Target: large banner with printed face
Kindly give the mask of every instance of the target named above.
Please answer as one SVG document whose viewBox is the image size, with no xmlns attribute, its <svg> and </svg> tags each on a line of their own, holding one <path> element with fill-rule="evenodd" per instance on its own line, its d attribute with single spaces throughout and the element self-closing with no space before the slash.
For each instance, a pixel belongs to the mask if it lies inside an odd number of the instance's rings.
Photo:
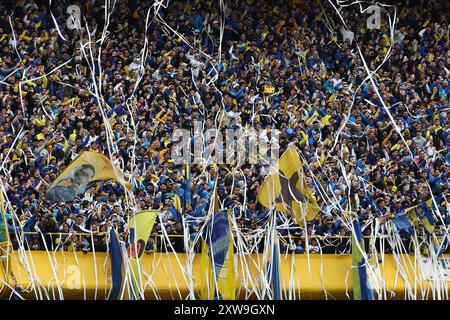
<svg viewBox="0 0 450 320">
<path fill-rule="evenodd" d="M 108 180 L 115 180 L 127 188 L 131 188 L 130 184 L 126 182 L 123 175 L 119 169 L 112 164 L 109 158 L 99 153 L 91 151 L 86 151 L 76 158 L 58 177 L 48 188 L 45 194 L 45 201 L 53 203 L 62 202 L 73 201 L 77 196 L 82 195 L 91 187 Z"/>
</svg>

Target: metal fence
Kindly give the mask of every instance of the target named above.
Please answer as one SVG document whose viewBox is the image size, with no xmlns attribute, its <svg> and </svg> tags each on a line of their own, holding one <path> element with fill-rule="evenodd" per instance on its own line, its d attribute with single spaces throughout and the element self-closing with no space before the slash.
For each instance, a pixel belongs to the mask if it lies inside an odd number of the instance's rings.
<svg viewBox="0 0 450 320">
<path fill-rule="evenodd" d="M 24 232 L 25 235 L 34 235 L 39 236 L 39 239 L 47 241 L 50 240 L 52 248 L 53 249 L 61 244 L 61 240 L 70 241 L 74 236 L 78 236 L 80 240 L 86 239 L 89 240 L 93 237 L 106 236 L 108 232 L 95 232 L 91 233 L 81 232 L 69 232 L 71 233 L 63 232 L 44 233 L 36 232 Z M 290 241 L 300 239 L 305 240 L 306 238 L 309 240 L 316 239 L 321 242 L 328 240 L 348 240 L 340 243 L 323 243 L 319 246 L 326 247 L 344 245 L 348 245 L 352 236 L 350 235 L 311 235 L 307 236 L 301 235 L 292 235 L 284 236 L 280 235 L 280 238 L 287 240 L 289 246 L 295 244 Z M 159 251 L 163 251 L 163 245 L 166 243 L 161 239 L 164 237 L 161 233 L 155 236 L 150 236 L 150 238 L 154 238 L 153 249 L 145 252 Z M 373 239 L 381 241 L 389 237 L 388 235 L 379 235 L 374 238 L 370 236 L 362 236 L 366 240 Z M 184 238 L 184 235 L 168 235 L 168 239 L 177 239 Z M 164 250 L 168 250 L 169 246 L 164 246 Z M 60 241 L 55 245 L 57 238 Z M 94 247 L 94 242 L 90 244 Z M 294 250 L 293 248 L 288 250 Z"/>
</svg>

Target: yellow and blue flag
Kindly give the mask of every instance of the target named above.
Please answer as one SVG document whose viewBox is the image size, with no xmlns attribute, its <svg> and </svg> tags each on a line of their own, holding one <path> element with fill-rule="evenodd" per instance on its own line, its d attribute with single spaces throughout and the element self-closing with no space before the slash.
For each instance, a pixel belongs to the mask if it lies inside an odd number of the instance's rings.
<svg viewBox="0 0 450 320">
<path fill-rule="evenodd" d="M 159 211 L 153 210 L 146 210 L 137 212 L 137 213 L 129 219 L 129 242 L 127 246 L 128 260 L 128 264 L 130 268 L 132 284 L 134 295 L 133 295 L 135 299 L 144 298 L 144 292 L 142 279 L 141 275 L 142 265 L 141 257 L 149 237 Z"/>
<path fill-rule="evenodd" d="M 182 205 L 180 197 L 176 194 L 175 195 L 173 199 L 173 202 L 170 208 L 170 211 L 172 215 L 176 221 L 181 221 L 182 217 Z"/>
<path fill-rule="evenodd" d="M 282 295 L 280 281 L 280 259 L 279 240 L 278 233 L 276 229 L 276 224 L 274 224 L 273 235 L 270 255 L 270 259 L 267 265 L 267 275 L 268 283 L 270 284 L 270 288 L 272 292 L 271 300 L 282 300 Z"/>
<path fill-rule="evenodd" d="M 408 234 L 413 234 L 414 232 L 413 220 L 411 218 L 408 212 L 408 210 L 403 210 L 395 215 L 395 216 L 392 220 L 398 231 L 399 232 L 404 231 Z"/>
<path fill-rule="evenodd" d="M 202 240 L 201 270 L 200 285 L 200 292 L 202 300 L 235 300 L 235 295 L 236 283 L 234 265 L 234 253 L 233 240 L 231 232 L 231 221 L 227 210 L 214 211 L 215 212 L 208 223 L 205 229 Z M 219 206 L 216 191 L 214 197 L 214 208 L 217 210 Z"/>
<path fill-rule="evenodd" d="M 191 192 L 191 179 L 190 168 L 189 164 L 186 164 L 186 176 L 185 183 L 186 181 L 185 192 L 185 207 L 188 211 L 189 210 L 191 209 L 191 201 L 192 197 Z"/>
<path fill-rule="evenodd" d="M 414 234 L 414 228 L 418 226 L 418 225 L 422 225 L 424 229 L 425 235 L 429 245 L 433 247 L 438 256 L 441 252 L 441 245 L 438 240 L 433 234 L 435 229 L 436 220 L 433 215 L 431 208 L 432 204 L 432 198 L 420 204 L 412 207 L 407 208 L 404 212 L 396 215 L 392 221 L 396 227 L 399 231 L 401 230 L 405 231 L 410 235 Z"/>
<path fill-rule="evenodd" d="M 419 220 L 423 227 L 427 235 L 431 235 L 434 232 L 435 228 L 436 221 L 431 211 L 432 199 L 431 199 L 426 202 L 422 204 L 419 208 L 416 208 L 416 213 L 419 218 Z"/>
<path fill-rule="evenodd" d="M 434 232 L 436 220 L 433 216 L 431 209 L 432 203 L 432 199 L 431 199 L 413 207 L 408 208 L 406 211 L 409 215 L 409 219 L 414 224 L 417 222 L 423 226 L 425 231 L 426 235 L 430 235 Z"/>
<path fill-rule="evenodd" d="M 302 162 L 296 149 L 294 146 L 290 146 L 283 154 L 277 162 L 273 171 L 267 176 L 260 189 L 257 196 L 258 202 L 267 208 L 276 208 L 276 210 L 287 213 L 292 213 L 297 223 L 303 226 L 304 220 L 309 221 L 314 219 L 321 208 L 318 204 L 316 199 L 306 181 L 302 166 Z"/>
<path fill-rule="evenodd" d="M 123 273 L 122 274 L 123 260 L 122 249 L 115 229 L 111 227 L 110 234 L 110 242 L 109 249 L 111 260 L 112 285 L 112 289 L 110 297 L 110 300 L 118 300 L 121 292 L 122 287 Z"/>
<path fill-rule="evenodd" d="M 411 215 L 423 226 L 426 238 L 429 245 L 428 251 L 433 248 L 436 254 L 441 255 L 441 246 L 438 239 L 433 235 L 436 225 L 436 220 L 434 217 L 431 209 L 433 200 L 429 198 L 429 200 L 413 208 L 414 210 L 411 211 Z"/>
<path fill-rule="evenodd" d="M 355 300 L 374 300 L 373 294 L 369 287 L 367 275 L 366 264 L 367 263 L 362 252 L 365 251 L 364 241 L 358 219 L 354 219 L 353 222 L 352 249 L 352 268 L 353 290 L 353 296 Z"/>
</svg>

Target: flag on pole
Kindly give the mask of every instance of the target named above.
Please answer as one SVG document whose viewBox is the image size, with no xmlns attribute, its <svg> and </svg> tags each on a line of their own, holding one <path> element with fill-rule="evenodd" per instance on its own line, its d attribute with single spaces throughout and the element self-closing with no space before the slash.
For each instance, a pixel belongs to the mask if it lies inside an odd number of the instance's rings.
<svg viewBox="0 0 450 320">
<path fill-rule="evenodd" d="M 397 213 L 393 219 L 392 220 L 396 228 L 399 232 L 403 230 L 409 234 L 413 234 L 414 232 L 413 222 L 407 210 L 404 210 L 404 211 Z"/>
<path fill-rule="evenodd" d="M 366 266 L 366 261 L 363 252 L 365 252 L 364 240 L 362 236 L 360 225 L 358 219 L 354 219 L 353 222 L 352 248 L 352 268 L 353 290 L 353 295 L 355 300 L 374 300 L 373 294 L 369 287 Z"/>
<path fill-rule="evenodd" d="M 257 198 L 259 203 L 268 208 L 276 207 L 276 210 L 287 213 L 292 213 L 297 223 L 303 226 L 305 218 L 307 222 L 313 220 L 316 216 L 320 209 L 316 199 L 306 182 L 302 166 L 302 163 L 297 151 L 294 146 L 290 146 L 283 154 L 275 166 L 274 170 L 267 176 L 258 193 Z"/>
<path fill-rule="evenodd" d="M 170 208 L 170 211 L 173 217 L 176 221 L 181 221 L 182 217 L 182 205 L 180 197 L 176 194 L 175 195 L 173 199 L 173 202 Z"/>
<path fill-rule="evenodd" d="M 130 268 L 133 291 L 134 291 L 134 298 L 138 299 L 140 298 L 144 298 L 143 284 L 141 275 L 142 265 L 141 257 L 149 237 L 159 211 L 153 210 L 145 210 L 138 212 L 129 219 L 129 242 L 127 246 L 128 262 Z"/>
<path fill-rule="evenodd" d="M 411 225 L 416 225 L 421 224 L 424 228 L 426 234 L 430 234 L 434 232 L 436 222 L 431 211 L 432 199 L 430 199 L 420 204 L 410 207 L 405 210 L 406 217 L 408 221 Z M 397 217 L 397 215 L 394 219 L 394 224 Z"/>
<path fill-rule="evenodd" d="M 185 193 L 185 207 L 187 210 L 191 210 L 191 197 L 192 199 L 191 190 L 191 179 L 190 168 L 189 164 L 186 164 L 186 177 L 185 182 L 186 180 Z"/>
<path fill-rule="evenodd" d="M 55 180 L 48 188 L 45 194 L 45 201 L 52 203 L 73 201 L 77 196 L 82 195 L 91 187 L 106 181 L 113 180 L 118 182 L 126 188 L 131 189 L 131 185 L 125 180 L 123 174 L 111 162 L 109 158 L 97 152 L 91 151 L 85 151 L 69 164 L 69 165 Z"/>
<path fill-rule="evenodd" d="M 280 261 L 279 240 L 278 233 L 275 227 L 271 249 L 271 255 L 270 260 L 268 264 L 268 271 L 267 275 L 272 293 L 272 300 L 282 300 L 282 295 L 280 283 Z"/>
<path fill-rule="evenodd" d="M 234 252 L 233 241 L 231 231 L 231 221 L 227 210 L 215 211 L 204 231 L 202 242 L 200 289 L 201 298 L 204 300 L 235 300 L 235 294 L 236 284 L 234 264 Z M 218 210 L 219 204 L 216 191 L 215 191 L 214 200 L 214 208 Z"/>
<path fill-rule="evenodd" d="M 408 208 L 402 212 L 396 214 L 392 221 L 398 230 L 403 230 L 410 235 L 414 234 L 414 229 L 420 225 L 424 228 L 424 232 L 428 243 L 434 250 L 438 255 L 441 254 L 441 245 L 437 237 L 433 234 L 435 229 L 436 221 L 431 209 L 432 205 L 432 198 L 420 204 Z"/>
<path fill-rule="evenodd" d="M 441 246 L 439 241 L 434 234 L 435 229 L 436 225 L 436 220 L 433 215 L 431 207 L 433 206 L 432 199 L 429 199 L 421 204 L 412 208 L 411 213 L 412 219 L 422 225 L 424 229 L 424 231 L 429 247 L 425 249 L 426 254 L 430 254 L 431 247 L 437 255 L 441 255 Z"/>
<path fill-rule="evenodd" d="M 121 245 L 118 239 L 117 233 L 115 229 L 111 227 L 110 232 L 110 243 L 109 247 L 111 260 L 112 286 L 112 291 L 110 296 L 110 300 L 117 300 L 119 299 L 122 287 L 123 273 L 122 274 L 123 261 L 122 250 Z"/>
<path fill-rule="evenodd" d="M 428 236 L 432 234 L 434 232 L 435 228 L 436 221 L 434 217 L 431 209 L 432 205 L 432 199 L 429 199 L 429 200 L 423 203 L 415 209 L 415 213 L 420 223 L 424 228 L 425 232 Z"/>
</svg>

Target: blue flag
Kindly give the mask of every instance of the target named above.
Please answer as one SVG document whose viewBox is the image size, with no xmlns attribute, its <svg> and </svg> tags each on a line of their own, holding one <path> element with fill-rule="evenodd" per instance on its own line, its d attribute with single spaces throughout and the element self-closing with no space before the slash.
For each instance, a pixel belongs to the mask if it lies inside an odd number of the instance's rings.
<svg viewBox="0 0 450 320">
<path fill-rule="evenodd" d="M 123 262 L 121 246 L 114 228 L 111 228 L 110 233 L 110 245 L 109 245 L 111 260 L 112 284 L 112 290 L 110 298 L 112 300 L 118 300 L 121 291 L 123 275 L 122 277 L 122 268 Z"/>
<path fill-rule="evenodd" d="M 403 230 L 407 233 L 409 234 L 413 234 L 414 232 L 414 227 L 408 213 L 404 210 L 403 211 L 395 215 L 395 216 L 392 221 L 396 227 L 398 231 L 399 232 Z"/>
<path fill-rule="evenodd" d="M 281 297 L 280 274 L 280 262 L 279 243 L 277 231 L 275 230 L 276 234 L 275 235 L 275 240 L 273 244 L 271 261 L 268 267 L 269 272 L 268 274 L 271 288 L 273 293 L 272 300 L 281 300 L 282 296 Z"/>
<path fill-rule="evenodd" d="M 365 250 L 364 241 L 358 219 L 353 220 L 354 233 L 352 236 L 352 268 L 353 290 L 354 300 L 374 300 L 373 294 L 369 287 L 368 282 L 366 266 L 367 262 L 364 257 L 363 252 Z"/>
<path fill-rule="evenodd" d="M 186 182 L 185 189 L 185 206 L 189 211 L 191 208 L 191 197 L 192 199 L 191 190 L 191 180 L 190 167 L 187 163 L 186 165 L 186 177 L 185 184 Z"/>
</svg>

